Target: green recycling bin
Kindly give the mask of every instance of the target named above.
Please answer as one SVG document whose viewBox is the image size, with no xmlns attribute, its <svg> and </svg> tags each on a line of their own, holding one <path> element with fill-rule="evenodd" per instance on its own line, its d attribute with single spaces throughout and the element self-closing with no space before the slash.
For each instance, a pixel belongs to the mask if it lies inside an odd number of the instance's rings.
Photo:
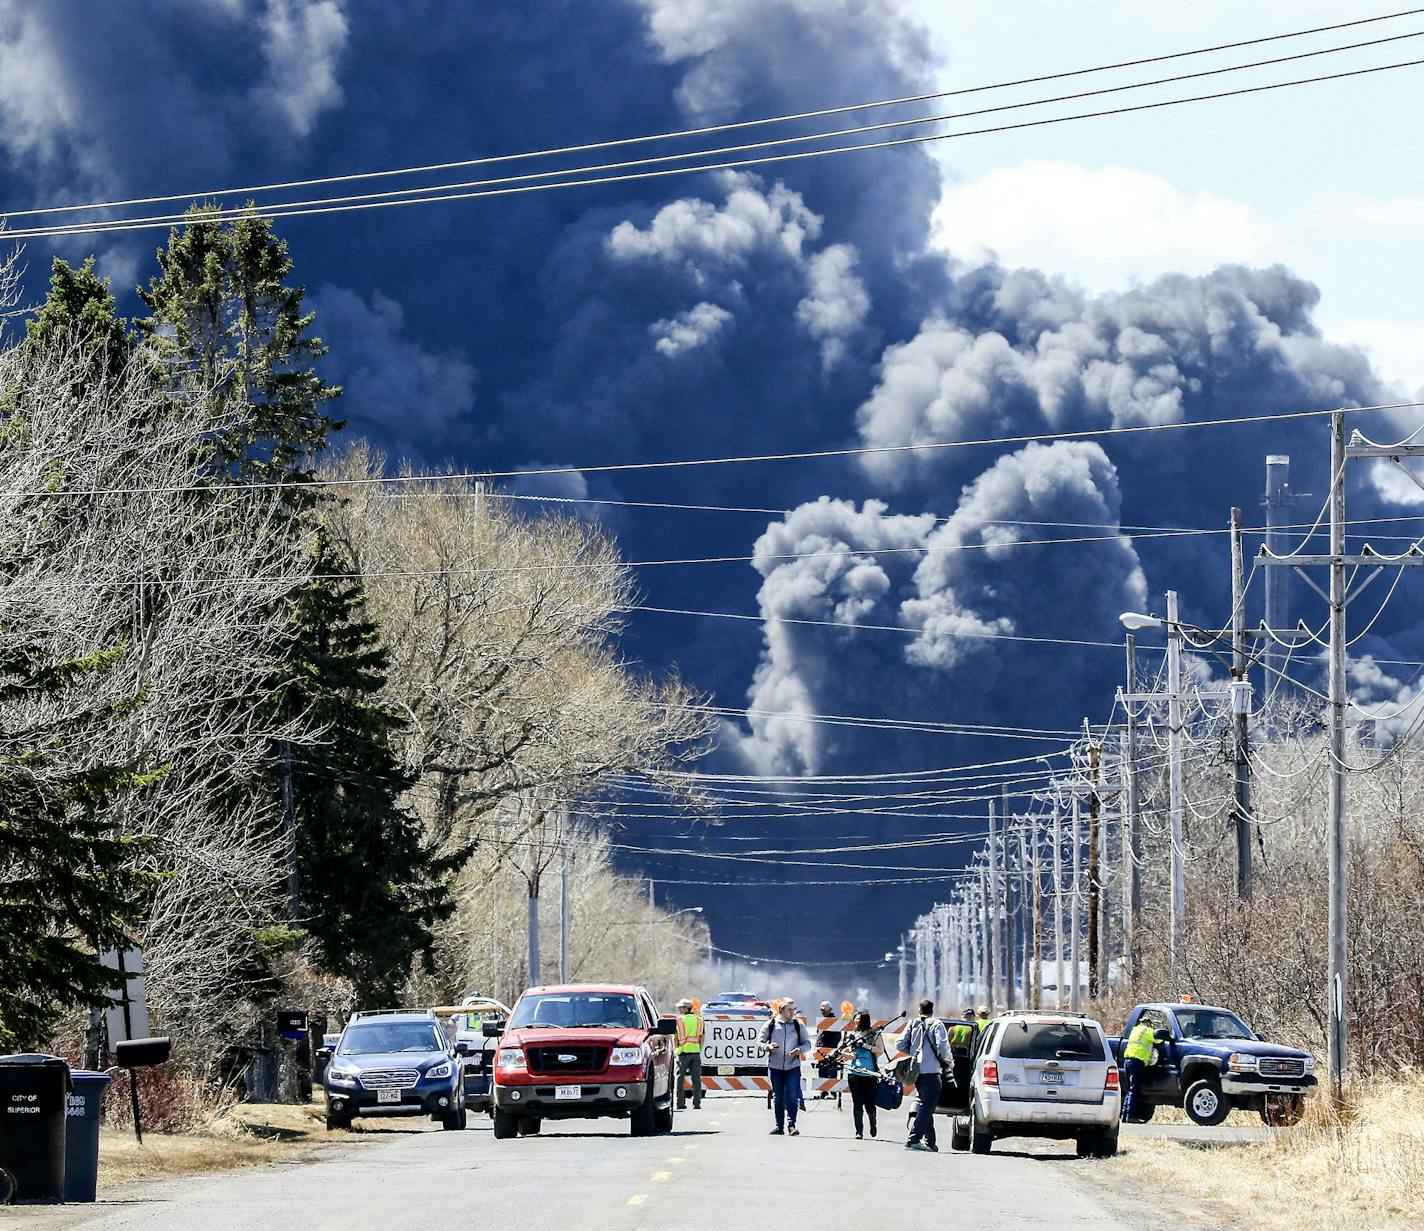
<svg viewBox="0 0 1424 1231">
<path fill-rule="evenodd" d="M 70 1070 L 71 1091 L 68 1095 L 65 1136 L 65 1201 L 70 1202 L 92 1202 L 96 1201 L 100 1119 L 106 1089 L 111 1079 L 108 1073 L 85 1070 Z"/>
<path fill-rule="evenodd" d="M 14 1179 L 13 1200 L 62 1202 L 65 1197 L 65 1137 L 69 1068 L 63 1058 L 37 1054 L 0 1056 L 0 1167 Z"/>
</svg>

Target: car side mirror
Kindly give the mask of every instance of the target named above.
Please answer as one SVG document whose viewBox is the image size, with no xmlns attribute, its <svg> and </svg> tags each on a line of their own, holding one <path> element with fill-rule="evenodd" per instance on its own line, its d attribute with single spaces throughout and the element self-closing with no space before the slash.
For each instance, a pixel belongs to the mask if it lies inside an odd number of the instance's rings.
<svg viewBox="0 0 1424 1231">
<path fill-rule="evenodd" d="M 327 1047 L 322 1047 L 317 1049 L 315 1054 L 318 1059 L 329 1060 L 332 1054 L 331 1049 Z"/>
<path fill-rule="evenodd" d="M 456 1042 L 454 1049 L 454 1054 L 458 1056 L 467 1056 L 469 1053 L 469 1044 L 465 1041 L 461 1040 Z"/>
<path fill-rule="evenodd" d="M 661 1017 L 654 1029 L 654 1033 L 658 1035 L 669 1036 L 675 1036 L 677 1031 L 677 1023 L 675 1018 L 671 1017 Z"/>
<path fill-rule="evenodd" d="M 486 1021 L 482 1023 L 482 1035 L 486 1038 L 497 1038 L 501 1036 L 504 1031 L 505 1022 L 495 1020 L 493 1021 Z"/>
<path fill-rule="evenodd" d="M 1157 1030 L 1154 1035 L 1156 1043 L 1168 1043 L 1172 1041 L 1172 1036 L 1167 1030 Z"/>
</svg>

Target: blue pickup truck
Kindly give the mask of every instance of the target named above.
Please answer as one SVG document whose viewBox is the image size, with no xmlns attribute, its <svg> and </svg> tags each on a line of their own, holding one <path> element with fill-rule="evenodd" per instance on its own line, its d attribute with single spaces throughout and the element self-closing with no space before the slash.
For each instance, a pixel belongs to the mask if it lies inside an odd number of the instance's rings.
<svg viewBox="0 0 1424 1231">
<path fill-rule="evenodd" d="M 1306 1052 L 1262 1041 L 1236 1014 L 1228 1009 L 1186 1002 L 1140 1004 L 1129 1014 L 1123 1036 L 1108 1041 L 1120 1064 L 1123 1041 L 1141 1021 L 1153 1027 L 1157 1041 L 1153 1059 L 1147 1068 L 1136 1117 L 1139 1122 L 1150 1120 L 1157 1106 L 1181 1106 L 1194 1123 L 1205 1126 L 1220 1125 L 1233 1109 L 1255 1110 L 1269 1125 L 1288 1125 L 1300 1120 L 1306 1097 L 1315 1093 L 1314 1059 Z"/>
</svg>

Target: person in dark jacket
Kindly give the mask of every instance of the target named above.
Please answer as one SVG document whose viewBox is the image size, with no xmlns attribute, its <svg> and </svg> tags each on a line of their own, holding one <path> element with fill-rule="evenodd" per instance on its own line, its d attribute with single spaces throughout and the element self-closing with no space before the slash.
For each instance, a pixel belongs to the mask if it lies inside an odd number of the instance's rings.
<svg viewBox="0 0 1424 1231">
<path fill-rule="evenodd" d="M 848 1067 L 847 1081 L 852 1100 L 853 1119 L 856 1140 L 863 1139 L 864 1122 L 868 1119 L 870 1137 L 877 1136 L 877 1113 L 876 1094 L 879 1082 L 878 1071 L 879 1058 L 885 1054 L 885 1047 L 879 1030 L 874 1030 L 870 1013 L 862 1010 L 857 1013 L 844 1041 L 843 1057 Z"/>
</svg>

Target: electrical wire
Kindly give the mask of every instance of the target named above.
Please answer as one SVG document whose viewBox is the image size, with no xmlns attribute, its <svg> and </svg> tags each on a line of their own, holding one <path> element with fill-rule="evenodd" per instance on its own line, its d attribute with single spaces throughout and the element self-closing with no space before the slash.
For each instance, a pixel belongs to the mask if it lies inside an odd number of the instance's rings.
<svg viewBox="0 0 1424 1231">
<path fill-rule="evenodd" d="M 874 100 L 775 116 L 603 141 L 400 168 L 168 195 L 8 211 L 10 217 L 34 216 L 89 210 L 126 208 L 132 206 L 268 192 L 405 175 L 434 173 L 474 166 L 567 155 L 663 140 L 684 139 L 759 126 L 806 120 L 1034 84 L 1220 52 L 1383 22 L 1424 13 L 1424 9 L 1418 8 L 1210 46 L 1018 79 L 889 99 Z"/>
<path fill-rule="evenodd" d="M 399 199 L 437 192 L 441 195 L 469 189 L 489 188 L 568 176 L 578 176 L 743 153 L 930 124 L 947 123 L 993 114 L 1155 87 L 1364 49 L 1420 37 L 1424 31 L 1411 31 L 1356 43 L 1321 48 L 1240 64 L 1221 66 L 1161 78 L 1117 84 L 1078 92 L 995 105 L 967 111 L 913 117 L 684 152 L 524 173 L 519 175 L 451 182 L 436 185 L 270 203 L 261 209 L 262 216 L 269 218 L 296 217 L 311 207 L 353 206 L 364 202 L 401 203 Z M 184 212 L 114 220 L 117 229 L 133 230 L 192 222 L 192 216 Z M 45 227 L 16 229 L 13 238 L 48 237 L 93 233 L 95 223 L 79 222 Z M 235 220 L 251 210 L 242 206 L 202 209 L 201 220 L 206 223 Z"/>
<path fill-rule="evenodd" d="M 842 154 L 899 148 L 1161 109 L 1347 79 L 1420 66 L 1424 58 L 1203 94 L 947 133 L 904 136 L 854 144 L 737 159 L 536 184 L 527 184 L 452 192 L 434 192 L 429 195 L 289 209 L 274 206 L 246 212 L 266 218 L 308 217 L 537 193 L 641 181 L 810 160 Z M 119 221 L 69 225 L 74 229 L 35 227 L 15 230 L 15 238 L 37 238 L 133 232 L 169 227 L 170 222 L 129 222 Z"/>
</svg>

